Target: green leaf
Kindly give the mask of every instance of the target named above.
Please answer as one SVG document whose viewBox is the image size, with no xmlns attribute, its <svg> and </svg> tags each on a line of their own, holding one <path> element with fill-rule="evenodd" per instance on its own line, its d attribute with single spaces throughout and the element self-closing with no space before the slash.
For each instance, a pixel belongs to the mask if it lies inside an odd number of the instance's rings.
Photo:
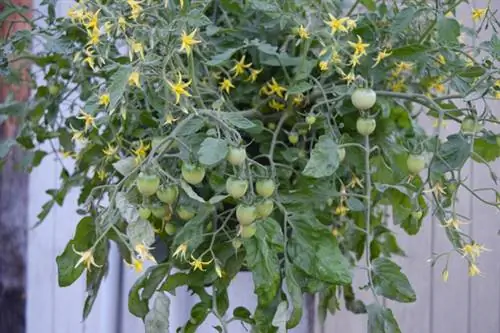
<svg viewBox="0 0 500 333">
<path fill-rule="evenodd" d="M 427 47 L 417 44 L 413 45 L 409 45 L 393 49 L 392 53 L 392 57 L 402 60 L 412 60 L 417 58 L 421 55 L 428 51 Z"/>
<path fill-rule="evenodd" d="M 58 270 L 58 282 L 60 287 L 66 287 L 72 284 L 80 277 L 84 270 L 84 266 L 82 263 L 77 267 L 75 267 L 81 256 L 75 253 L 73 249 L 74 245 L 73 241 L 70 241 L 65 248 L 62 254 L 58 255 L 56 259 Z"/>
<path fill-rule="evenodd" d="M 180 230 L 176 235 L 173 242 L 173 247 L 172 247 L 174 251 L 180 244 L 186 243 L 191 250 L 195 249 L 200 245 L 203 240 L 204 229 L 206 220 L 212 212 L 212 206 L 202 205 L 198 210 L 196 216 L 187 222 Z"/>
<path fill-rule="evenodd" d="M 471 157 L 477 162 L 483 163 L 486 162 L 492 162 L 499 158 L 500 158 L 500 145 L 497 144 L 495 135 L 488 135 L 490 136 L 485 136 L 481 138 L 476 138 L 474 141 L 474 153 Z M 479 155 L 479 159 L 475 154 Z"/>
<path fill-rule="evenodd" d="M 464 78 L 474 78 L 479 77 L 485 74 L 486 70 L 482 67 L 478 66 L 474 66 L 470 67 L 465 70 L 457 72 L 457 75 Z"/>
<path fill-rule="evenodd" d="M 233 311 L 233 317 L 241 321 L 251 324 L 255 323 L 254 322 L 251 317 L 251 312 L 247 309 L 243 307 L 239 306 L 240 307 L 236 307 Z"/>
<path fill-rule="evenodd" d="M 391 310 L 386 308 L 384 308 L 377 304 L 371 304 L 367 306 L 368 316 L 368 333 L 402 333 Z"/>
<path fill-rule="evenodd" d="M 213 205 L 217 204 L 217 203 L 221 202 L 230 196 L 228 195 L 216 195 L 212 197 L 211 197 L 208 202 Z"/>
<path fill-rule="evenodd" d="M 181 180 L 180 184 L 182 189 L 186 194 L 186 195 L 192 199 L 201 203 L 205 203 L 205 200 L 196 193 L 188 183 L 182 180 Z"/>
<path fill-rule="evenodd" d="M 298 82 L 289 87 L 287 93 L 291 95 L 296 94 L 300 94 L 305 92 L 313 88 L 313 85 L 308 82 L 304 81 L 300 81 L 302 82 Z"/>
<path fill-rule="evenodd" d="M 223 119 L 228 122 L 232 125 L 240 129 L 246 130 L 249 129 L 256 127 L 255 123 L 246 118 L 240 114 L 235 112 L 221 112 L 220 114 Z"/>
<path fill-rule="evenodd" d="M 133 70 L 131 66 L 121 66 L 116 72 L 109 80 L 110 84 L 108 90 L 110 97 L 110 103 L 108 107 L 109 110 L 114 110 L 123 96 L 128 84 L 128 79 Z"/>
<path fill-rule="evenodd" d="M 16 141 L 13 139 L 7 139 L 0 142 L 0 159 L 5 158 L 9 152 L 12 147 L 16 145 Z"/>
<path fill-rule="evenodd" d="M 139 219 L 139 215 L 137 210 L 135 206 L 129 202 L 129 201 L 124 192 L 118 192 L 116 195 L 115 199 L 115 203 L 117 208 L 121 215 L 124 220 L 129 223 L 133 223 Z"/>
<path fill-rule="evenodd" d="M 259 223 L 257 223 L 257 231 L 253 238 L 245 239 L 243 243 L 246 251 L 246 259 L 248 268 L 252 273 L 255 289 L 255 293 L 258 297 L 258 304 L 264 306 L 269 304 L 275 297 L 278 292 L 280 283 L 280 268 L 277 253 L 275 249 L 269 245 L 266 239 L 265 229 L 261 227 Z"/>
<path fill-rule="evenodd" d="M 295 213 L 289 216 L 289 222 L 293 229 L 293 233 L 291 238 L 289 238 L 288 249 L 289 256 L 295 265 L 311 276 L 317 279 L 328 283 L 339 284 L 344 284 L 351 283 L 352 278 L 350 268 L 347 260 L 342 254 L 335 239 L 327 227 L 321 224 L 312 214 L 308 215 L 300 215 Z"/>
<path fill-rule="evenodd" d="M 226 61 L 230 59 L 234 53 L 235 53 L 242 48 L 240 47 L 238 48 L 230 48 L 223 52 L 214 56 L 208 61 L 206 63 L 207 65 L 212 66 L 217 66 L 222 64 Z"/>
<path fill-rule="evenodd" d="M 436 174 L 442 174 L 449 171 L 461 169 L 469 157 L 470 155 L 470 145 L 466 139 L 460 134 L 455 134 L 447 137 L 447 141 L 440 146 L 436 155 L 434 155 L 431 165 L 431 171 Z"/>
<path fill-rule="evenodd" d="M 142 276 L 138 278 L 132 287 L 129 292 L 128 303 L 128 308 L 130 313 L 135 316 L 141 318 L 145 317 L 149 311 L 148 303 L 148 299 L 142 299 L 139 292 L 145 285 L 147 278 L 147 271 Z"/>
<path fill-rule="evenodd" d="M 447 43 L 457 43 L 457 40 L 460 35 L 460 25 L 455 19 L 442 16 L 437 20 L 437 36 L 439 41 Z"/>
<path fill-rule="evenodd" d="M 130 156 L 125 158 L 124 158 L 112 164 L 116 171 L 117 170 L 121 175 L 125 176 L 128 176 L 135 168 L 136 167 L 136 163 L 134 157 Z"/>
<path fill-rule="evenodd" d="M 375 0 L 361 0 L 360 3 L 366 8 L 370 11 L 375 11 L 376 9 L 376 5 Z"/>
<path fill-rule="evenodd" d="M 158 287 L 168 274 L 170 270 L 170 264 L 166 263 L 158 264 L 147 269 L 147 280 L 145 281 L 145 285 L 141 295 L 141 297 L 146 299 L 150 299 L 156 291 Z"/>
<path fill-rule="evenodd" d="M 148 313 L 145 318 L 145 333 L 164 333 L 169 331 L 169 317 L 170 299 L 162 292 L 157 292 L 152 309 Z"/>
<path fill-rule="evenodd" d="M 390 26 L 392 34 L 397 34 L 402 32 L 407 29 L 410 25 L 411 22 L 414 18 L 418 11 L 417 8 L 413 7 L 407 7 L 402 10 L 396 15 L 392 21 Z"/>
<path fill-rule="evenodd" d="M 277 333 L 286 333 L 287 331 L 286 322 L 287 324 L 287 309 L 288 311 L 287 302 L 285 301 L 280 302 L 280 303 L 272 320 L 272 325 L 277 328 Z"/>
<path fill-rule="evenodd" d="M 332 176 L 337 169 L 339 165 L 339 159 L 337 146 L 331 137 L 324 135 L 319 138 L 311 154 L 311 156 L 304 169 L 302 173 L 307 176 L 315 178 L 319 178 L 328 177 Z"/>
<path fill-rule="evenodd" d="M 286 285 L 288 292 L 287 297 L 289 298 L 289 302 L 292 306 L 292 310 L 289 317 L 287 324 L 287 328 L 290 329 L 295 327 L 299 324 L 302 317 L 303 311 L 303 297 L 301 289 L 295 277 L 291 268 L 291 264 L 285 265 L 285 279 Z"/>
<path fill-rule="evenodd" d="M 152 226 L 147 220 L 139 219 L 134 222 L 128 224 L 126 231 L 128 237 L 132 246 L 134 247 L 138 244 L 144 244 L 145 246 L 149 246 L 153 244 L 155 240 L 155 234 Z"/>
<path fill-rule="evenodd" d="M 415 292 L 411 286 L 406 276 L 401 272 L 401 268 L 396 264 L 387 258 L 381 257 L 372 261 L 373 277 L 373 281 L 375 290 L 378 295 L 382 296 L 395 301 L 408 303 L 416 301 L 416 297 Z"/>
<path fill-rule="evenodd" d="M 364 211 L 365 209 L 363 202 L 355 197 L 349 197 L 347 201 L 347 204 L 348 208 L 352 211 Z"/>
<path fill-rule="evenodd" d="M 198 152 L 198 158 L 200 163 L 205 165 L 210 166 L 217 164 L 225 158 L 228 152 L 228 143 L 224 140 L 209 137 L 204 140 L 201 144 L 200 148 Z"/>
<path fill-rule="evenodd" d="M 188 136 L 192 135 L 196 133 L 201 129 L 203 128 L 204 124 L 204 120 L 200 118 L 193 118 L 189 120 L 188 120 L 182 128 L 182 132 L 178 134 L 181 136 Z"/>
</svg>

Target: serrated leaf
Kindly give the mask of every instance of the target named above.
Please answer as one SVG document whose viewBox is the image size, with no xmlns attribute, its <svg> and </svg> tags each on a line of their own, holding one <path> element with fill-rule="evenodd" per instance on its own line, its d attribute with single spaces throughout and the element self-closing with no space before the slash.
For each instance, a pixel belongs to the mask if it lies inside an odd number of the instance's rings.
<svg viewBox="0 0 500 333">
<path fill-rule="evenodd" d="M 182 129 L 181 133 L 178 134 L 181 136 L 189 136 L 196 133 L 197 132 L 204 126 L 204 120 L 200 118 L 192 118 L 185 123 Z"/>
<path fill-rule="evenodd" d="M 196 215 L 190 220 L 179 230 L 175 236 L 172 246 L 174 251 L 178 246 L 182 244 L 186 244 L 192 250 L 196 249 L 203 240 L 205 224 L 205 222 L 210 215 L 213 211 L 213 206 L 202 205 L 198 210 Z"/>
<path fill-rule="evenodd" d="M 411 22 L 414 18 L 418 11 L 417 8 L 413 7 L 407 7 L 402 10 L 396 15 L 391 23 L 390 27 L 393 34 L 397 34 L 404 31 L 405 30 L 409 27 Z"/>
<path fill-rule="evenodd" d="M 169 319 L 170 299 L 162 292 L 157 292 L 155 297 L 153 306 L 148 313 L 145 318 L 145 333 L 164 333 L 169 332 Z"/>
<path fill-rule="evenodd" d="M 213 56 L 210 60 L 206 62 L 207 65 L 212 66 L 217 66 L 222 64 L 226 61 L 230 59 L 231 59 L 232 55 L 237 52 L 240 48 L 232 48 L 228 49 L 222 53 Z"/>
<path fill-rule="evenodd" d="M 302 173 L 307 176 L 315 178 L 319 178 L 328 177 L 332 176 L 337 169 L 339 165 L 339 159 L 337 145 L 332 138 L 324 135 L 319 138 L 311 154 L 311 156 L 304 169 Z"/>
<path fill-rule="evenodd" d="M 379 295 L 395 301 L 408 303 L 416 301 L 416 294 L 406 276 L 401 271 L 400 267 L 389 259 L 384 257 L 380 257 L 372 261 L 373 277 L 373 281 L 375 292 Z"/>
<path fill-rule="evenodd" d="M 121 66 L 111 77 L 109 80 L 110 84 L 108 88 L 108 92 L 110 97 L 110 102 L 108 106 L 108 110 L 114 110 L 123 96 L 128 84 L 128 79 L 133 70 L 131 66 Z"/>
<path fill-rule="evenodd" d="M 401 60 L 411 60 L 417 58 L 428 50 L 427 47 L 417 44 L 413 44 L 415 45 L 409 45 L 393 49 L 392 53 L 392 57 L 394 57 Z"/>
<path fill-rule="evenodd" d="M 376 5 L 375 0 L 361 0 L 360 3 L 366 8 L 370 11 L 375 11 L 376 9 Z"/>
<path fill-rule="evenodd" d="M 228 143 L 224 140 L 209 137 L 204 140 L 201 144 L 198 153 L 198 159 L 200 163 L 207 166 L 211 166 L 216 164 L 224 160 L 228 152 Z"/>
<path fill-rule="evenodd" d="M 303 311 L 303 296 L 301 288 L 296 279 L 291 268 L 291 265 L 285 265 L 285 279 L 286 285 L 288 292 L 287 297 L 289 298 L 289 302 L 292 306 L 292 310 L 289 316 L 287 324 L 287 328 L 290 329 L 295 327 L 299 324 L 302 317 Z"/>
<path fill-rule="evenodd" d="M 368 333 L 401 333 L 399 326 L 391 310 L 386 308 L 384 308 L 377 304 L 371 304 L 367 306 L 368 318 Z"/>
<path fill-rule="evenodd" d="M 135 168 L 136 167 L 136 163 L 134 157 L 130 156 L 125 158 L 124 158 L 112 164 L 115 170 L 117 170 L 120 174 L 124 176 L 128 176 Z"/>
<path fill-rule="evenodd" d="M 137 210 L 135 206 L 129 202 L 124 192 L 118 192 L 116 195 L 115 199 L 115 203 L 117 208 L 121 215 L 124 220 L 129 223 L 133 223 L 139 219 L 139 215 Z"/>
<path fill-rule="evenodd" d="M 308 82 L 304 81 L 302 81 L 297 83 L 296 83 L 289 87 L 287 91 L 287 93 L 291 95 L 296 94 L 300 94 L 305 92 L 313 88 L 313 85 Z"/>
<path fill-rule="evenodd" d="M 132 246 L 139 244 L 143 244 L 149 246 L 153 244 L 155 240 L 155 236 L 153 228 L 151 224 L 147 220 L 139 219 L 134 222 L 128 224 L 126 232 Z"/>
<path fill-rule="evenodd" d="M 440 41 L 447 43 L 456 43 L 458 38 L 460 35 L 460 25 L 455 19 L 442 16 L 437 20 L 437 32 L 438 32 L 437 36 Z"/>
<path fill-rule="evenodd" d="M 447 141 L 440 146 L 438 152 L 434 156 L 430 166 L 433 173 L 443 174 L 449 171 L 461 169 L 469 157 L 470 155 L 470 145 L 466 139 L 460 134 L 455 134 L 447 137 Z"/>
<path fill-rule="evenodd" d="M 238 113 L 234 112 L 221 112 L 220 114 L 223 119 L 228 122 L 232 125 L 240 129 L 247 130 L 245 129 L 250 129 L 257 126 L 254 123 Z"/>
<path fill-rule="evenodd" d="M 500 158 L 500 145 L 496 141 L 496 136 L 492 135 L 488 135 L 490 136 L 485 136 L 481 138 L 476 138 L 474 141 L 474 153 L 480 156 L 479 157 L 473 154 L 472 157 L 476 162 L 484 163 L 485 162 L 492 162 L 499 158 Z"/>
<path fill-rule="evenodd" d="M 182 180 L 181 180 L 180 184 L 182 189 L 186 194 L 186 195 L 192 199 L 201 203 L 205 203 L 205 200 L 196 193 L 189 184 Z"/>
</svg>

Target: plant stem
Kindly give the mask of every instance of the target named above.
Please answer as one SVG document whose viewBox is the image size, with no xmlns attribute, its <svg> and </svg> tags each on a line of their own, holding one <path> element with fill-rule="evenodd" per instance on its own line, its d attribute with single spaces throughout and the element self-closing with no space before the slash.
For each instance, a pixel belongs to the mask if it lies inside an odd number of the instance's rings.
<svg viewBox="0 0 500 333">
<path fill-rule="evenodd" d="M 356 0 L 351 7 L 345 16 L 348 17 L 352 14 L 357 6 L 360 2 L 360 0 Z"/>
</svg>

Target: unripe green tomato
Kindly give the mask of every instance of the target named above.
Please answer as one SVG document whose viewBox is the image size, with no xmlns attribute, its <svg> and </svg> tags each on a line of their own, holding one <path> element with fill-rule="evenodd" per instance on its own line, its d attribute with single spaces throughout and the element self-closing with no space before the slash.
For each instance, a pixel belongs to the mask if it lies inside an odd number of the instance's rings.
<svg viewBox="0 0 500 333">
<path fill-rule="evenodd" d="M 256 204 L 257 217 L 260 218 L 265 218 L 269 216 L 272 212 L 274 208 L 274 203 L 272 200 L 268 199 L 264 199 Z"/>
<path fill-rule="evenodd" d="M 298 133 L 294 132 L 290 132 L 288 136 L 288 140 L 291 144 L 295 144 L 294 145 L 298 143 L 299 139 L 299 137 Z"/>
<path fill-rule="evenodd" d="M 338 148 L 338 153 L 339 161 L 341 162 L 345 159 L 346 153 L 346 152 L 345 148 Z"/>
<path fill-rule="evenodd" d="M 232 165 L 236 166 L 240 166 L 244 164 L 247 156 L 245 148 L 241 147 L 242 148 L 232 147 L 229 150 L 227 157 L 228 162 Z"/>
<path fill-rule="evenodd" d="M 175 225 L 171 223 L 167 223 L 166 225 L 165 223 L 165 232 L 169 235 L 171 235 L 175 234 L 176 230 L 176 226 Z"/>
<path fill-rule="evenodd" d="M 257 194 L 265 198 L 272 196 L 275 190 L 275 184 L 273 180 L 271 179 L 261 179 L 256 182 L 255 189 L 257 193 Z"/>
<path fill-rule="evenodd" d="M 449 193 L 455 193 L 457 189 L 457 182 L 453 181 L 452 181 L 447 184 L 447 188 L 449 191 Z"/>
<path fill-rule="evenodd" d="M 275 130 L 276 128 L 276 124 L 273 122 L 271 122 L 267 124 L 267 127 L 271 130 Z"/>
<path fill-rule="evenodd" d="M 357 122 L 356 123 L 356 128 L 359 134 L 363 135 L 364 136 L 368 136 L 373 133 L 376 127 L 376 123 L 375 119 L 369 118 L 358 118 Z"/>
<path fill-rule="evenodd" d="M 249 206 L 242 204 L 241 204 L 237 206 L 236 211 L 236 215 L 238 222 L 242 225 L 248 225 L 252 223 L 256 220 L 257 216 L 256 206 Z"/>
<path fill-rule="evenodd" d="M 146 207 L 141 207 L 138 209 L 138 213 L 141 219 L 146 220 L 151 216 L 151 209 L 150 209 Z"/>
<path fill-rule="evenodd" d="M 423 214 L 423 212 L 419 210 L 420 211 L 413 211 L 411 214 L 412 217 L 418 220 L 420 220 L 422 218 Z"/>
<path fill-rule="evenodd" d="M 201 166 L 193 164 L 187 163 L 183 163 L 182 166 L 181 170 L 182 176 L 186 182 L 192 185 L 196 185 L 202 182 L 205 176 L 205 168 Z"/>
<path fill-rule="evenodd" d="M 300 149 L 298 152 L 298 155 L 299 159 L 303 159 L 306 158 L 306 153 L 304 149 Z"/>
<path fill-rule="evenodd" d="M 255 223 L 248 225 L 242 225 L 240 231 L 240 233 L 241 237 L 247 239 L 252 237 L 255 235 L 257 227 Z"/>
<path fill-rule="evenodd" d="M 146 196 L 150 196 L 154 194 L 155 194 L 158 189 L 160 184 L 160 180 L 158 176 L 154 175 L 149 175 L 142 172 L 138 175 L 136 182 L 137 187 L 139 192 L 143 195 Z"/>
<path fill-rule="evenodd" d="M 56 85 L 50 85 L 48 89 L 49 93 L 49 94 L 53 95 L 57 95 L 59 91 L 59 87 Z"/>
<path fill-rule="evenodd" d="M 311 126 L 312 125 L 316 122 L 317 119 L 316 116 L 312 115 L 308 115 L 306 118 L 306 123 Z"/>
<path fill-rule="evenodd" d="M 177 186 L 175 185 L 170 185 L 159 189 L 156 194 L 159 200 L 170 205 L 174 204 L 175 203 L 177 199 L 179 194 L 179 190 Z"/>
<path fill-rule="evenodd" d="M 410 154 L 407 159 L 407 165 L 408 169 L 411 174 L 417 174 L 421 172 L 425 167 L 425 160 L 424 156 L 420 155 L 418 155 Z"/>
<path fill-rule="evenodd" d="M 236 238 L 235 237 L 232 241 L 232 244 L 233 248 L 237 250 L 238 249 L 242 246 L 242 241 L 240 239 Z"/>
<path fill-rule="evenodd" d="M 359 88 L 355 90 L 351 96 L 351 100 L 353 105 L 359 110 L 365 110 L 369 109 L 375 105 L 376 101 L 376 93 L 372 89 L 364 88 Z"/>
<path fill-rule="evenodd" d="M 466 134 L 476 133 L 477 132 L 481 131 L 482 127 L 481 126 L 474 118 L 470 117 L 466 117 L 462 122 L 461 127 L 461 131 Z"/>
<path fill-rule="evenodd" d="M 231 177 L 227 179 L 226 184 L 226 190 L 230 196 L 234 198 L 234 199 L 238 199 L 242 197 L 246 194 L 248 187 L 248 181 L 244 180 L 241 180 Z"/>
<path fill-rule="evenodd" d="M 167 214 L 167 207 L 166 207 L 163 205 L 159 206 L 154 206 L 151 208 L 151 212 L 156 218 L 163 219 Z"/>
<path fill-rule="evenodd" d="M 179 206 L 176 212 L 179 217 L 180 218 L 185 221 L 187 221 L 191 219 L 195 216 L 195 210 L 190 207 L 185 206 L 181 205 L 182 206 Z"/>
</svg>

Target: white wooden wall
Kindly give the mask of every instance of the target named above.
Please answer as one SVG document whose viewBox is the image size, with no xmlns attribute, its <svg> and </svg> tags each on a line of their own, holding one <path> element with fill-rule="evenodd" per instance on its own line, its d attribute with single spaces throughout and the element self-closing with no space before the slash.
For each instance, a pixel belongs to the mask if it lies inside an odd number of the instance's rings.
<svg viewBox="0 0 500 333">
<path fill-rule="evenodd" d="M 500 240 L 497 235 L 500 217 L 493 209 L 486 207 L 466 192 L 460 195 L 460 213 L 471 218 L 471 223 L 464 228 L 476 240 L 492 250 L 480 257 L 478 261 L 484 277 L 468 278 L 466 262 L 455 255 L 450 261 L 448 282 L 444 283 L 441 278 L 442 262 L 432 269 L 427 261 L 432 254 L 450 250 L 450 246 L 441 227 L 431 219 L 426 220 L 419 235 L 410 238 L 396 228 L 400 238 L 401 246 L 409 256 L 398 260 L 416 290 L 418 299 L 416 303 L 399 305 L 386 300 L 387 305 L 392 308 L 403 333 L 500 333 L 500 261 L 498 257 L 500 250 Z M 102 287 L 91 314 L 85 323 L 80 322 L 84 297 L 84 280 L 80 279 L 70 287 L 61 289 L 57 285 L 57 273 L 55 259 L 72 236 L 78 217 L 75 213 L 76 192 L 72 192 L 63 207 L 55 207 L 44 223 L 29 232 L 27 326 L 27 333 L 139 333 L 144 331 L 141 321 L 128 314 L 126 302 L 129 288 L 138 276 L 122 266 L 116 251 L 112 251 L 110 260 L 112 268 Z M 58 178 L 61 168 L 57 161 L 49 157 L 33 172 L 30 182 L 30 200 L 29 207 L 30 225 L 34 225 L 41 206 L 48 198 L 44 191 L 50 188 L 58 188 Z M 326 332 L 366 333 L 366 317 L 343 312 L 339 315 L 327 319 Z M 252 282 L 249 273 L 242 273 L 234 282 L 230 291 L 231 306 L 245 305 L 250 308 L 255 307 L 255 300 L 252 296 Z M 185 293 L 179 292 L 171 307 L 171 326 L 175 328 L 189 319 L 189 310 L 196 301 Z M 469 184 L 472 189 L 492 185 L 485 167 L 475 164 L 468 167 L 470 171 Z M 60 2 L 57 7 L 58 15 L 65 15 L 71 2 Z M 461 17 L 470 23 L 470 8 L 462 7 Z M 210 324 L 216 324 L 215 318 L 210 318 L 200 331 L 211 332 Z M 231 333 L 245 332 L 239 324 L 233 323 L 230 327 Z M 359 286 L 366 283 L 365 277 L 358 274 L 355 279 Z M 293 331 L 297 333 L 309 333 L 305 324 Z M 119 290 L 120 269 L 124 270 L 122 290 Z M 500 0 L 492 0 L 491 5 L 500 10 Z M 484 7 L 488 0 L 476 1 L 477 7 Z M 500 173 L 500 161 L 492 168 Z M 360 298 L 370 300 L 369 295 L 362 294 Z M 69 166 L 71 161 L 63 161 Z M 450 126 L 449 131 L 457 130 Z M 120 293 L 122 302 L 118 303 Z"/>
</svg>

